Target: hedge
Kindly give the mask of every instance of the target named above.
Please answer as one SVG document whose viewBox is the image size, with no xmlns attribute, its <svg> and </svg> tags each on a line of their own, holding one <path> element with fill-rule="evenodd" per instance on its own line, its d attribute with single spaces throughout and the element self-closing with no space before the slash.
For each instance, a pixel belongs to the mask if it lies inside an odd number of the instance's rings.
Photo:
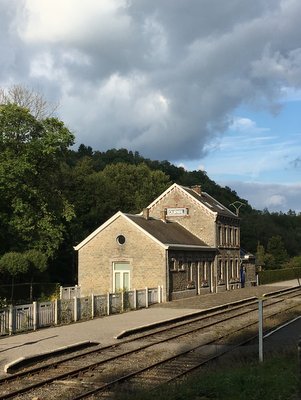
<svg viewBox="0 0 301 400">
<path fill-rule="evenodd" d="M 266 284 L 275 282 L 282 281 L 297 279 L 301 278 L 301 268 L 286 268 L 288 269 L 284 269 L 270 270 L 261 271 L 258 273 L 259 283 L 260 284 Z"/>
</svg>

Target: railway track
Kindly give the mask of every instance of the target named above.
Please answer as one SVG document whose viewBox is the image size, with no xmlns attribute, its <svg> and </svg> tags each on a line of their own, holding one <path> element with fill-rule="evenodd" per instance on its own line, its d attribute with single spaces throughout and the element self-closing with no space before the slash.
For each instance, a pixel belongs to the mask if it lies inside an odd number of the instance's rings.
<svg viewBox="0 0 301 400">
<path fill-rule="evenodd" d="M 31 399 L 35 396 L 39 399 L 71 399 L 112 397 L 117 387 L 127 391 L 135 391 L 142 387 L 151 388 L 170 381 L 190 372 L 208 361 L 232 350 L 256 335 L 257 317 L 257 298 L 251 298 L 247 300 L 229 304 L 225 310 L 217 306 L 212 312 L 192 318 L 186 321 L 155 329 L 140 335 L 136 335 L 112 346 L 94 348 L 74 355 L 42 363 L 0 380 L 0 399 Z M 287 290 L 273 293 L 265 296 L 265 319 L 271 320 L 283 313 L 301 306 L 300 288 Z"/>
</svg>

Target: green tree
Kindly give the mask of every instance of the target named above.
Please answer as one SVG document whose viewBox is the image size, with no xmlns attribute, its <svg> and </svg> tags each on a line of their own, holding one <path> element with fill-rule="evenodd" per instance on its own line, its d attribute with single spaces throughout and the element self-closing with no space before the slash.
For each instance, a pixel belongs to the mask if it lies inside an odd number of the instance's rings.
<svg viewBox="0 0 301 400">
<path fill-rule="evenodd" d="M 106 189 L 104 194 L 107 198 L 107 202 L 111 204 L 112 213 L 121 210 L 125 212 L 140 212 L 142 208 L 146 206 L 151 202 L 171 184 L 167 175 L 160 171 L 152 171 L 145 163 L 134 165 L 123 163 L 118 163 L 116 164 L 107 166 L 104 170 L 99 173 L 102 183 Z"/>
<path fill-rule="evenodd" d="M 267 252 L 272 258 L 273 256 L 274 269 L 282 268 L 284 264 L 288 259 L 288 255 L 286 250 L 282 239 L 280 235 L 276 235 L 271 237 L 268 242 L 267 248 Z"/>
<path fill-rule="evenodd" d="M 1 220 L 0 235 L 5 237 L 5 242 L 0 244 L 0 253 L 15 251 L 23 252 L 30 249 L 38 250 L 48 257 L 53 257 L 63 240 L 66 224 L 74 216 L 73 207 L 65 195 L 62 185 L 63 165 L 67 148 L 73 143 L 74 137 L 61 121 L 54 118 L 48 118 L 44 120 L 38 120 L 29 111 L 14 104 L 0 106 L 0 216 Z"/>
<path fill-rule="evenodd" d="M 43 272 L 46 270 L 47 266 L 47 259 L 46 255 L 42 253 L 42 252 L 35 249 L 29 249 L 31 250 L 27 250 L 24 254 L 24 256 L 28 263 L 28 269 L 32 275 L 33 276 L 37 271 L 39 272 Z"/>
<path fill-rule="evenodd" d="M 0 259 L 0 269 L 2 273 L 7 273 L 11 276 L 16 276 L 20 274 L 24 274 L 28 271 L 29 265 L 29 263 L 27 259 L 24 255 L 23 253 L 15 252 L 6 252 Z"/>
<path fill-rule="evenodd" d="M 77 217 L 72 223 L 72 236 L 74 240 L 73 244 L 81 240 L 94 229 L 119 210 L 126 212 L 135 213 L 139 212 L 151 202 L 170 185 L 169 178 L 161 171 L 153 171 L 145 164 L 138 164 L 138 165 L 122 163 L 111 164 L 106 166 L 103 171 L 93 172 L 93 164 L 90 158 L 84 157 L 76 166 L 72 171 L 72 182 L 74 186 L 70 188 L 72 199 L 74 203 Z"/>
<path fill-rule="evenodd" d="M 293 257 L 286 263 L 285 267 L 288 268 L 301 268 L 301 255 Z"/>
</svg>

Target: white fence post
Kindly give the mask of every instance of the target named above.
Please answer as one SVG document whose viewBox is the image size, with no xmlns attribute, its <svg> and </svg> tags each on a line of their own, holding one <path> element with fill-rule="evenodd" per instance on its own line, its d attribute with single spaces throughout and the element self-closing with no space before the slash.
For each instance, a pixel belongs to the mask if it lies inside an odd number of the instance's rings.
<svg viewBox="0 0 301 400">
<path fill-rule="evenodd" d="M 64 287 L 60 286 L 60 299 L 64 298 L 63 297 L 63 288 Z"/>
<path fill-rule="evenodd" d="M 95 301 L 94 299 L 94 295 L 92 292 L 91 297 L 91 318 L 93 319 L 95 315 L 95 303 L 94 305 Z"/>
<path fill-rule="evenodd" d="M 54 324 L 57 325 L 58 325 L 59 315 L 58 316 L 59 311 L 57 310 L 59 310 L 58 303 L 58 299 L 55 299 L 54 302 Z"/>
<path fill-rule="evenodd" d="M 38 306 L 37 302 L 33 302 L 33 329 L 34 331 L 37 330 L 38 326 Z"/>
<path fill-rule="evenodd" d="M 136 311 L 137 308 L 137 291 L 135 288 L 133 291 L 133 306 Z"/>
<path fill-rule="evenodd" d="M 145 306 L 147 309 L 149 305 L 148 298 L 148 287 L 146 287 L 145 290 L 145 297 L 146 295 L 145 300 Z"/>
<path fill-rule="evenodd" d="M 74 298 L 74 321 L 75 323 L 78 319 L 78 303 L 76 295 Z"/>
<path fill-rule="evenodd" d="M 161 303 L 161 289 L 160 285 L 158 285 L 157 300 L 158 303 Z"/>
<path fill-rule="evenodd" d="M 111 306 L 110 301 L 110 294 L 108 291 L 107 296 L 107 315 L 110 315 L 110 310 Z"/>
<path fill-rule="evenodd" d="M 15 306 L 11 305 L 9 307 L 9 335 L 12 335 L 14 332 L 14 307 Z"/>
<path fill-rule="evenodd" d="M 124 291 L 122 291 L 121 294 L 121 311 L 124 312 Z"/>
</svg>

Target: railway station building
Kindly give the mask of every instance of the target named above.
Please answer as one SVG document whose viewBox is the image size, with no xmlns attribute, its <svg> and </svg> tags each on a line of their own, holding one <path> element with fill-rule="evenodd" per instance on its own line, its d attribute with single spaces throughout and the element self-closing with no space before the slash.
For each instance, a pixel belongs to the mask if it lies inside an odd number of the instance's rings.
<svg viewBox="0 0 301 400">
<path fill-rule="evenodd" d="M 208 194 L 202 191 L 200 186 L 188 187 L 173 184 L 140 213 L 135 215 L 118 212 L 75 247 L 78 254 L 78 284 L 81 289 L 81 295 L 96 294 L 161 286 L 163 290 L 163 300 L 166 301 L 193 296 L 199 294 L 229 290 L 240 288 L 241 261 L 240 256 L 240 218 Z"/>
</svg>

